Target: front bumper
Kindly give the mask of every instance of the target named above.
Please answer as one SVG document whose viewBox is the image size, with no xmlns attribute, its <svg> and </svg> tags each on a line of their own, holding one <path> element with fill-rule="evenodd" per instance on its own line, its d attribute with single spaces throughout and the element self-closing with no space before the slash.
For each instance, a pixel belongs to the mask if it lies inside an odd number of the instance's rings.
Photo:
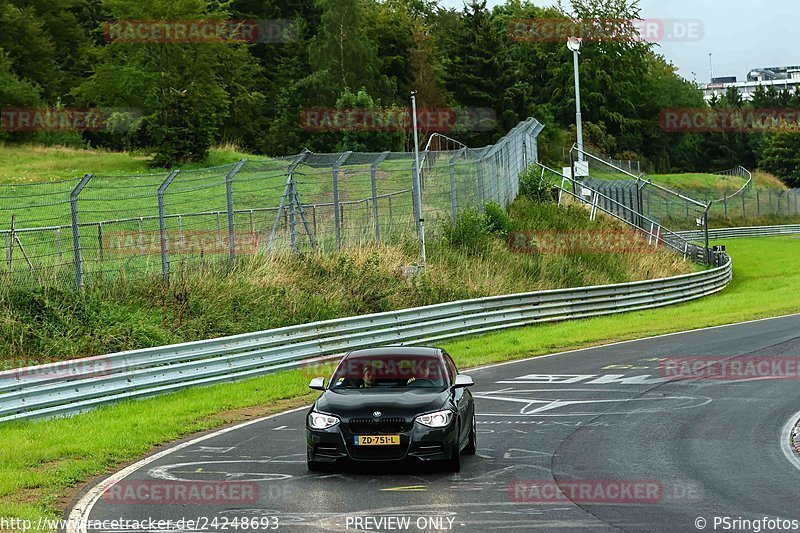
<svg viewBox="0 0 800 533">
<path fill-rule="evenodd" d="M 354 444 L 356 434 L 382 434 L 371 432 L 354 433 L 351 429 L 349 423 L 343 420 L 334 427 L 324 430 L 307 429 L 307 457 L 309 461 L 321 463 L 354 462 L 399 462 L 407 460 L 414 460 L 423 462 L 449 460 L 453 455 L 453 449 L 457 446 L 456 425 L 455 421 L 445 428 L 431 428 L 415 422 L 408 424 L 407 430 L 391 433 L 400 435 L 401 444 L 397 446 L 358 446 Z"/>
</svg>

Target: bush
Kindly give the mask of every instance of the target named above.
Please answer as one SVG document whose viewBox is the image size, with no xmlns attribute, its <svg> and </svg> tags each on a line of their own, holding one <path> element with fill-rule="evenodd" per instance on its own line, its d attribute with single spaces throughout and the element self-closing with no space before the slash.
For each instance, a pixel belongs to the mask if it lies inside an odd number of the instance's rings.
<svg viewBox="0 0 800 533">
<path fill-rule="evenodd" d="M 445 222 L 443 229 L 443 237 L 446 243 L 451 247 L 465 250 L 471 253 L 484 253 L 489 249 L 491 240 L 488 221 L 485 214 L 475 209 L 466 209 L 458 213 L 455 222 L 449 221 Z"/>
<path fill-rule="evenodd" d="M 541 172 L 537 170 L 534 166 L 529 166 L 526 170 L 521 173 L 519 178 L 520 186 L 520 195 L 537 202 L 553 202 L 552 187 L 543 176 Z"/>
<path fill-rule="evenodd" d="M 491 202 L 485 205 L 484 211 L 487 225 L 487 229 L 490 233 L 507 238 L 512 228 L 512 221 L 505 209 L 495 202 Z"/>
</svg>

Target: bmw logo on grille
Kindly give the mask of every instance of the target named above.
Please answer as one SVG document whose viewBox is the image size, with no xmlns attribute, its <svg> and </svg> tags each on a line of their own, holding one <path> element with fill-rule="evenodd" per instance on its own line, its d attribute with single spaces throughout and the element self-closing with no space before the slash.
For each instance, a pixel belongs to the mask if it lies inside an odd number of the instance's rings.
<svg viewBox="0 0 800 533">
<path fill-rule="evenodd" d="M 373 416 L 377 418 L 381 416 L 383 414 L 379 411 L 375 411 L 373 414 Z"/>
</svg>

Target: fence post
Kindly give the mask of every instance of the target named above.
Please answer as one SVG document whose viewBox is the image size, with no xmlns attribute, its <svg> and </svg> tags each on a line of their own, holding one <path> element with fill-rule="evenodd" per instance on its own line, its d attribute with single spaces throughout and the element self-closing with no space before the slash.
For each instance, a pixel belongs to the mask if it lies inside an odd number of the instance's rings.
<svg viewBox="0 0 800 533">
<path fill-rule="evenodd" d="M 166 191 L 169 186 L 180 171 L 178 170 L 173 170 L 160 186 L 157 193 L 158 197 L 159 220 L 160 234 L 161 259 L 162 263 L 162 275 L 165 283 L 169 283 L 169 267 L 168 250 L 165 203 L 164 199 Z"/>
<path fill-rule="evenodd" d="M 412 198 L 411 197 L 412 204 L 412 209 L 415 225 L 415 230 L 418 237 L 420 236 L 421 200 L 418 205 L 418 193 L 421 198 L 421 191 L 417 190 L 421 187 L 421 182 L 419 172 L 418 172 L 416 160 L 412 161 L 412 175 L 411 186 Z"/>
<path fill-rule="evenodd" d="M 760 190 L 756 187 L 757 215 L 759 217 L 761 216 L 760 197 Z"/>
<path fill-rule="evenodd" d="M 333 190 L 333 204 L 335 223 L 335 229 L 337 246 L 337 250 L 341 250 L 342 246 L 342 216 L 340 204 L 339 177 L 339 168 L 353 152 L 352 151 L 348 151 L 339 158 L 334 165 L 332 170 Z"/>
<path fill-rule="evenodd" d="M 101 262 L 104 261 L 103 233 L 103 223 L 99 222 L 97 226 L 98 232 L 98 249 L 99 259 Z"/>
<path fill-rule="evenodd" d="M 741 195 L 742 201 L 742 216 L 743 220 L 746 220 L 746 204 L 745 206 L 746 198 L 746 192 L 747 191 L 743 190 Z"/>
<path fill-rule="evenodd" d="M 455 177 L 455 164 L 456 160 L 466 153 L 466 147 L 459 150 L 449 161 L 450 171 L 450 191 L 452 214 L 453 223 L 456 221 L 458 208 L 457 199 L 457 195 Z"/>
<path fill-rule="evenodd" d="M 60 263 L 63 259 L 62 237 L 61 235 L 61 227 L 58 227 L 56 231 L 57 243 L 59 261 Z"/>
<path fill-rule="evenodd" d="M 480 159 L 476 162 L 476 176 L 477 180 L 478 200 L 480 209 L 482 209 L 484 205 L 485 199 L 484 194 L 485 194 L 484 190 L 483 175 L 481 164 L 484 160 Z"/>
<path fill-rule="evenodd" d="M 296 213 L 295 189 L 294 176 L 294 172 L 290 173 L 288 196 L 290 197 L 289 213 L 290 235 L 292 249 L 295 253 L 299 251 L 298 244 Z"/>
<path fill-rule="evenodd" d="M 81 192 L 92 178 L 94 174 L 86 174 L 72 191 L 70 195 L 70 200 L 71 218 L 73 237 L 73 248 L 76 279 L 76 284 L 79 289 L 83 289 L 83 267 L 80 242 L 80 227 L 78 205 L 78 198 Z"/>
<path fill-rule="evenodd" d="M 381 241 L 380 230 L 379 212 L 377 178 L 377 171 L 379 166 L 388 156 L 391 153 L 387 151 L 378 156 L 378 158 L 371 164 L 371 182 L 372 192 L 373 218 L 376 243 Z"/>
<path fill-rule="evenodd" d="M 723 197 L 724 214 L 725 218 L 728 218 L 728 204 L 727 200 L 728 198 L 727 191 L 725 191 Z"/>
<path fill-rule="evenodd" d="M 234 167 L 228 174 L 225 179 L 226 185 L 227 213 L 228 218 L 229 240 L 230 254 L 231 260 L 235 260 L 236 256 L 235 214 L 234 210 L 233 191 L 233 180 L 235 176 L 242 168 L 246 161 L 243 159 L 236 163 Z"/>
</svg>

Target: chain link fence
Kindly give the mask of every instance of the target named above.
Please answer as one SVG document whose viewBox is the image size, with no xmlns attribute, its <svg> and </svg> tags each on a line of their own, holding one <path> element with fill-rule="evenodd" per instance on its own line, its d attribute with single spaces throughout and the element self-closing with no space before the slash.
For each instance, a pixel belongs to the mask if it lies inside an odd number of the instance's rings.
<svg viewBox="0 0 800 533">
<path fill-rule="evenodd" d="M 701 227 L 707 210 L 709 227 L 725 225 L 726 221 L 734 220 L 741 225 L 749 221 L 761 221 L 772 219 L 791 219 L 800 216 L 800 189 L 785 190 L 756 187 L 751 172 L 741 166 L 714 174 L 729 177 L 733 185 L 730 189 L 721 191 L 715 186 L 684 191 L 680 189 L 668 189 L 654 183 L 643 173 L 631 170 L 615 161 L 589 151 L 583 150 L 584 169 L 589 176 L 584 176 L 583 183 L 607 197 L 662 224 L 667 224 L 676 229 L 690 229 Z M 576 156 L 580 151 L 575 148 L 572 152 L 573 166 L 580 158 Z"/>
<path fill-rule="evenodd" d="M 492 201 L 506 207 L 519 193 L 519 174 L 538 158 L 536 140 L 543 126 L 533 118 L 519 124 L 494 145 L 477 149 L 435 144 L 447 150 L 425 150 L 420 153 L 420 202 L 415 202 L 416 154 L 399 152 L 322 154 L 305 151 L 295 156 L 241 161 L 232 164 L 196 170 L 176 170 L 129 176 L 90 174 L 71 180 L 21 185 L 0 185 L 0 232 L 4 249 L 3 286 L 38 285 L 84 286 L 93 282 L 126 276 L 160 275 L 166 280 L 182 269 L 233 260 L 242 255 L 313 251 L 326 252 L 378 242 L 397 242 L 409 236 L 420 236 L 422 220 L 435 238 L 443 220 L 454 219 L 464 208 L 479 208 Z"/>
</svg>

